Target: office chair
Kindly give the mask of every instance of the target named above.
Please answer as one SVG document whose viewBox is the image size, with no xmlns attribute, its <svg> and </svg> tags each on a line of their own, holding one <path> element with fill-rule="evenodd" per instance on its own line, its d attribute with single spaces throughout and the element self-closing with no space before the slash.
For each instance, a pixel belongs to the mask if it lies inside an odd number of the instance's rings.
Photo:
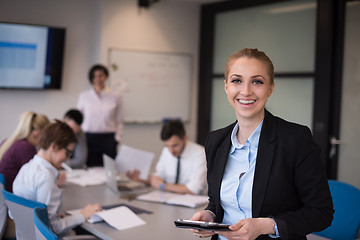
<svg viewBox="0 0 360 240">
<path fill-rule="evenodd" d="M 50 228 L 50 225 L 46 222 L 48 222 L 48 216 L 47 209 L 37 207 L 33 209 L 33 210 L 35 229 L 36 240 L 58 240 L 58 237 L 54 234 Z"/>
<path fill-rule="evenodd" d="M 42 208 L 37 207 L 33 209 L 35 228 L 35 230 L 36 240 L 59 240 L 57 239 L 66 240 L 86 240 L 99 239 L 91 235 L 82 235 L 68 236 L 64 236 L 60 238 L 52 231 L 50 226 L 48 223 L 48 215 L 47 210 Z"/>
<path fill-rule="evenodd" d="M 0 239 L 2 239 L 4 234 L 7 221 L 7 208 L 4 197 L 3 196 L 2 191 L 4 188 L 5 184 L 5 180 L 3 174 L 0 173 Z"/>
<path fill-rule="evenodd" d="M 329 185 L 335 211 L 333 220 L 331 226 L 320 232 L 315 232 L 313 234 L 328 238 L 334 240 L 352 240 L 356 239 L 359 231 L 360 225 L 360 189 L 357 188 L 349 184 L 333 180 L 328 180 Z"/>
<path fill-rule="evenodd" d="M 38 202 L 26 199 L 22 197 L 16 195 L 5 190 L 1 190 L 5 199 L 6 204 L 9 210 L 9 215 L 13 219 L 15 223 L 16 235 L 16 240 L 36 240 L 34 224 L 33 208 L 37 207 L 45 209 L 47 215 L 47 208 L 45 204 Z M 48 221 L 47 219 L 47 224 L 49 224 Z"/>
</svg>

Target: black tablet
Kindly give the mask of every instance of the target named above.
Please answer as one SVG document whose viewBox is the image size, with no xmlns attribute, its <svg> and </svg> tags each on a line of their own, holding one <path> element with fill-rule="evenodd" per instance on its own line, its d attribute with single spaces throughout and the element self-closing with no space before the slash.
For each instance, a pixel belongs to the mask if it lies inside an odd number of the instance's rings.
<svg viewBox="0 0 360 240">
<path fill-rule="evenodd" d="M 179 219 L 174 221 L 176 227 L 181 228 L 186 228 L 202 230 L 211 231 L 230 231 L 230 229 L 228 228 L 230 225 L 212 222 L 196 221 Z"/>
</svg>

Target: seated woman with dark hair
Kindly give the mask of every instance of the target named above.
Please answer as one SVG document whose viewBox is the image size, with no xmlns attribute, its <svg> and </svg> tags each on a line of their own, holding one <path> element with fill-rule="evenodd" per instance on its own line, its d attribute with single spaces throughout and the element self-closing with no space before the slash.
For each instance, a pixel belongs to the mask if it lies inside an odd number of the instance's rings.
<svg viewBox="0 0 360 240">
<path fill-rule="evenodd" d="M 57 181 L 62 163 L 67 160 L 72 153 L 76 142 L 76 137 L 72 129 L 67 124 L 57 121 L 49 125 L 42 132 L 39 143 L 39 150 L 32 160 L 22 167 L 14 181 L 13 186 L 13 193 L 25 198 L 46 204 L 51 226 L 54 232 L 58 235 L 65 235 L 70 230 L 83 222 L 97 211 L 101 210 L 100 204 L 90 204 L 81 210 L 81 213 L 69 216 L 65 216 L 60 210 L 62 192 L 57 185 Z"/>
</svg>

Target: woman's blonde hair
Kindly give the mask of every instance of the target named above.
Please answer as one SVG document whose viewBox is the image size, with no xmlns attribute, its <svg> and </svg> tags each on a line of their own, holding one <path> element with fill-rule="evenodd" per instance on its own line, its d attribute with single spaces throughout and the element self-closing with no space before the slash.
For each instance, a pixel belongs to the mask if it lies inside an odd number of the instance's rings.
<svg viewBox="0 0 360 240">
<path fill-rule="evenodd" d="M 256 48 L 252 49 L 253 48 L 245 48 L 243 49 L 238 51 L 232 55 L 228 58 L 225 67 L 225 75 L 224 73 L 225 80 L 227 80 L 230 69 L 234 62 L 238 59 L 243 57 L 256 59 L 260 61 L 264 62 L 267 68 L 270 79 L 271 84 L 274 83 L 274 67 L 272 62 L 268 56 L 262 51 L 260 51 Z"/>
<path fill-rule="evenodd" d="M 15 130 L 11 136 L 4 141 L 0 148 L 0 160 L 1 162 L 2 157 L 15 141 L 29 137 L 32 131 L 35 130 L 41 130 L 50 122 L 46 115 L 39 114 L 35 114 L 37 113 L 30 111 L 26 111 L 28 112 L 24 112 L 20 117 L 20 120 Z"/>
</svg>

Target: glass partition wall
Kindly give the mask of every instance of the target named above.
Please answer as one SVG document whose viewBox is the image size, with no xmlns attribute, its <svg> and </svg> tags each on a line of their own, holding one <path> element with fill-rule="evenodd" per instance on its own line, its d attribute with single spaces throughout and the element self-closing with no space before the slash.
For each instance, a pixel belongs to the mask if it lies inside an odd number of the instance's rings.
<svg viewBox="0 0 360 240">
<path fill-rule="evenodd" d="M 340 122 L 342 75 L 343 33 L 345 5 L 346 0 L 333 1 L 323 0 L 230 0 L 216 3 L 203 5 L 201 15 L 200 56 L 198 107 L 197 142 L 203 145 L 209 131 L 224 127 L 236 120 L 233 110 L 229 105 L 224 88 L 224 66 L 227 58 L 236 51 L 246 47 L 251 48 L 257 48 L 266 52 L 273 61 L 275 69 L 275 85 L 274 92 L 269 99 L 266 107 L 272 113 L 287 120 L 308 126 L 312 131 L 315 140 L 321 148 L 322 159 L 327 169 L 328 176 L 331 180 L 337 178 L 338 157 L 337 148 L 330 139 L 338 139 L 340 131 Z"/>
<path fill-rule="evenodd" d="M 211 125 L 210 130 L 214 130 L 225 126 L 235 121 L 235 115 L 227 100 L 223 80 L 223 74 L 227 58 L 234 52 L 243 48 L 257 48 L 263 51 L 272 59 L 276 71 L 274 93 L 269 99 L 266 107 L 272 113 L 288 120 L 312 127 L 312 123 L 315 49 L 316 4 L 314 0 L 300 0 L 302 1 L 284 2 L 229 11 L 217 14 L 215 18 L 213 72 L 216 77 L 212 79 Z"/>
</svg>

